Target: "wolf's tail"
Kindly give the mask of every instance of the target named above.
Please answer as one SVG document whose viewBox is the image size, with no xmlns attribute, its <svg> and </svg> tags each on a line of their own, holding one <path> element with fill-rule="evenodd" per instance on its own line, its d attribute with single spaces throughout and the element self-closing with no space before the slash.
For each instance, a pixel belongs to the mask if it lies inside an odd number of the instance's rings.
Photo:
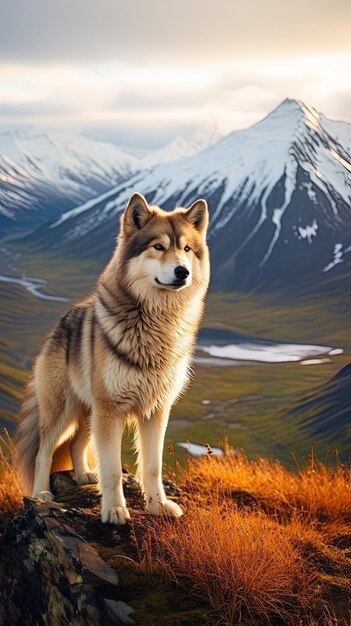
<svg viewBox="0 0 351 626">
<path fill-rule="evenodd" d="M 23 400 L 19 416 L 19 424 L 16 430 L 14 440 L 15 444 L 14 461 L 23 486 L 25 495 L 29 495 L 32 493 L 35 471 L 35 464 L 40 442 L 39 417 L 39 408 L 33 375 L 26 387 Z M 51 468 L 51 472 L 67 470 L 72 469 L 72 460 L 70 451 L 70 447 L 72 440 L 72 436 L 66 440 L 55 450 Z"/>
<path fill-rule="evenodd" d="M 32 491 L 35 469 L 35 462 L 39 447 L 40 438 L 39 429 L 39 409 L 33 377 L 26 386 L 24 397 L 19 417 L 20 422 L 16 430 L 15 437 L 15 453 L 14 460 L 23 485 L 25 494 L 30 495 Z"/>
</svg>

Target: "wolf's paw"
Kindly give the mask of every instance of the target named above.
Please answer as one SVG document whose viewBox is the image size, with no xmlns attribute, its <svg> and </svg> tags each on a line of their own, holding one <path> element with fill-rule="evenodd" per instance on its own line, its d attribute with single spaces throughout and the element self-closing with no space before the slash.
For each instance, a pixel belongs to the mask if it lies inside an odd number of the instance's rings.
<svg viewBox="0 0 351 626">
<path fill-rule="evenodd" d="M 97 483 L 97 477 L 94 472 L 87 472 L 85 473 L 77 474 L 76 476 L 76 480 L 78 485 L 84 485 Z"/>
<path fill-rule="evenodd" d="M 175 502 L 171 500 L 166 500 L 162 503 L 156 501 L 151 499 L 149 503 L 146 505 L 146 509 L 150 514 L 155 515 L 166 515 L 172 517 L 180 517 L 183 515 L 183 511 L 181 507 Z"/>
<path fill-rule="evenodd" d="M 54 499 L 54 498 L 53 494 L 49 491 L 41 491 L 36 494 L 36 495 L 32 496 L 42 502 L 53 501 Z"/>
<path fill-rule="evenodd" d="M 102 509 L 101 515 L 102 523 L 108 523 L 116 525 L 125 525 L 130 519 L 130 515 L 127 507 L 117 506 L 109 509 Z"/>
</svg>

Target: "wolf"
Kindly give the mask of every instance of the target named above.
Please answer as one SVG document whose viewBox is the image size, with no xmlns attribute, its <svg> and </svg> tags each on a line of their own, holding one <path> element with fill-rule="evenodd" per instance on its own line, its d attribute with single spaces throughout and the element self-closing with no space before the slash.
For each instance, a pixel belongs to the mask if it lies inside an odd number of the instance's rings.
<svg viewBox="0 0 351 626">
<path fill-rule="evenodd" d="M 165 434 L 171 407 L 188 381 L 197 332 L 202 318 L 210 274 L 209 254 L 206 239 L 209 218 L 206 200 L 198 199 L 188 209 L 180 208 L 167 212 L 156 206 L 150 206 L 141 194 L 133 193 L 122 216 L 117 246 L 109 263 L 100 276 L 92 293 L 67 311 L 48 335 L 33 368 L 32 376 L 26 388 L 15 439 L 16 459 L 26 492 L 43 501 L 51 500 L 50 479 L 54 455 L 65 445 L 70 447 L 70 456 L 78 485 L 94 482 L 95 476 L 88 463 L 88 448 L 91 438 L 96 452 L 96 472 L 101 498 L 101 518 L 104 523 L 125 524 L 130 517 L 122 486 L 121 442 L 126 423 L 134 425 L 139 480 L 145 498 L 146 510 L 153 515 L 165 514 L 176 517 L 182 515 L 182 508 L 176 503 L 166 498 L 162 481 L 162 458 Z"/>
</svg>

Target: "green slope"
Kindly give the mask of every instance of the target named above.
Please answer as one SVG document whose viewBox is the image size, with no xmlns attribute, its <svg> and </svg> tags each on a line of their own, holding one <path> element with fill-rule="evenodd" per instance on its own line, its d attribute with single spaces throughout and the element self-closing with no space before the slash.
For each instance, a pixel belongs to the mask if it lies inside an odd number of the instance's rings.
<svg viewBox="0 0 351 626">
<path fill-rule="evenodd" d="M 302 419 L 287 414 L 304 395 L 333 376 L 342 367 L 351 361 L 351 340 L 349 336 L 350 301 L 336 296 L 327 300 L 317 299 L 288 301 L 276 294 L 269 297 L 252 294 L 210 294 L 204 323 L 208 328 L 227 329 L 249 335 L 295 343 L 308 343 L 329 345 L 344 348 L 344 354 L 333 358 L 329 364 L 304 367 L 297 363 L 275 364 L 243 364 L 237 367 L 195 366 L 195 376 L 191 386 L 173 409 L 167 436 L 167 444 L 190 440 L 195 442 L 216 444 L 217 439 L 228 435 L 233 446 L 245 448 L 249 455 L 274 455 L 286 461 L 290 460 L 290 449 L 301 455 L 307 455 L 312 443 L 301 427 Z M 40 300 L 20 286 L 0 282 L 0 329 L 2 340 L 0 344 L 0 424 L 12 426 L 15 420 L 22 388 L 29 374 L 30 362 L 38 352 L 44 335 L 70 303 Z M 77 300 L 92 288 L 101 267 L 99 261 L 85 260 L 74 262 L 63 257 L 47 254 L 26 255 L 21 251 L 22 256 L 16 261 L 18 271 L 49 281 L 44 292 Z M 321 431 L 318 436 L 321 451 L 327 443 L 344 448 L 344 443 L 326 438 Z M 177 456 L 182 458 L 184 451 L 176 446 Z M 12 254 L 18 253 L 14 245 L 8 248 Z M 132 461 L 132 455 L 128 452 L 125 459 Z M 171 460 L 166 451 L 165 460 Z"/>
</svg>

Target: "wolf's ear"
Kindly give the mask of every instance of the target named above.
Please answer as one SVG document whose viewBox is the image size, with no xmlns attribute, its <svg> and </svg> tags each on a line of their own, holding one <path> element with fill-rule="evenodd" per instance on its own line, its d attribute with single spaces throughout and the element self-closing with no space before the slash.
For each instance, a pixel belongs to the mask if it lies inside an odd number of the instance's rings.
<svg viewBox="0 0 351 626">
<path fill-rule="evenodd" d="M 184 215 L 187 220 L 202 234 L 206 233 L 209 221 L 209 214 L 207 202 L 203 199 L 199 199 L 194 202 L 187 210 Z"/>
<path fill-rule="evenodd" d="M 146 200 L 142 194 L 134 193 L 130 199 L 123 215 L 123 230 L 126 232 L 131 233 L 143 228 L 153 214 Z"/>
</svg>

